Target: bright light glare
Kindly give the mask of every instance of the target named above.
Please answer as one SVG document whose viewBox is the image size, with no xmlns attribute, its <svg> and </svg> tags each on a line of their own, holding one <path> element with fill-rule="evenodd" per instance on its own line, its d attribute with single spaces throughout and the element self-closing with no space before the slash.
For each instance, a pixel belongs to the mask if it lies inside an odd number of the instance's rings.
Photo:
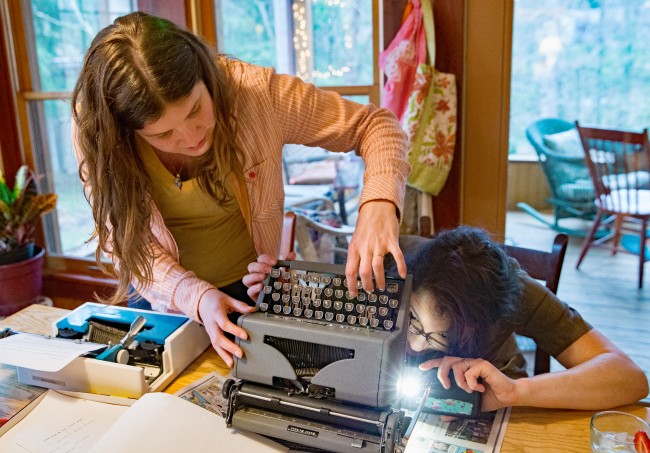
<svg viewBox="0 0 650 453">
<path fill-rule="evenodd" d="M 410 398 L 418 396 L 421 392 L 423 383 L 418 376 L 411 375 L 409 376 L 405 376 L 400 379 L 397 384 L 398 391 L 402 397 Z"/>
</svg>

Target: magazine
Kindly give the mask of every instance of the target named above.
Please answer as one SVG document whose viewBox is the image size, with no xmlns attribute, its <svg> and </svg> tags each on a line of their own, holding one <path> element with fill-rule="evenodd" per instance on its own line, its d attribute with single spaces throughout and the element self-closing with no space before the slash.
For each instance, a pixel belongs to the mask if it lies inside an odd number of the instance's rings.
<svg viewBox="0 0 650 453">
<path fill-rule="evenodd" d="M 175 393 L 175 395 L 225 418 L 228 405 L 228 401 L 222 395 L 222 390 L 224 382 L 232 376 L 223 376 L 212 371 L 200 379 L 189 384 Z"/>
<path fill-rule="evenodd" d="M 410 436 L 406 445 L 405 453 L 496 453 L 500 450 L 511 408 L 504 408 L 492 413 L 485 413 L 479 418 L 456 418 L 450 421 L 444 421 L 450 417 L 443 417 L 439 415 L 430 413 L 421 413 Z"/>
</svg>

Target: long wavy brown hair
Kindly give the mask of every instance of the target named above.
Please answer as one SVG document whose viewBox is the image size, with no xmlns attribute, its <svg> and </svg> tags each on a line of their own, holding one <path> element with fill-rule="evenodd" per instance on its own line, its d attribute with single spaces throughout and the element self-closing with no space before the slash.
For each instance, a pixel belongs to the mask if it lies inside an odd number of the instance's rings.
<svg viewBox="0 0 650 453">
<path fill-rule="evenodd" d="M 203 81 L 213 100 L 216 121 L 212 148 L 197 161 L 192 177 L 196 178 L 200 188 L 220 203 L 226 200 L 225 179 L 231 170 L 241 165 L 241 154 L 237 146 L 232 82 L 226 67 L 231 62 L 224 57 L 219 57 L 198 37 L 167 20 L 137 11 L 119 18 L 98 33 L 87 52 L 81 72 L 72 95 L 72 113 L 77 129 L 75 140 L 80 154 L 79 172 L 86 189 L 86 196 L 91 206 L 96 228 L 93 238 L 99 239 L 95 257 L 100 268 L 107 273 L 114 272 L 120 282 L 116 292 L 106 303 L 118 303 L 126 298 L 133 278 L 137 279 L 139 285 L 149 285 L 153 279 L 152 265 L 155 241 L 150 226 L 152 215 L 150 193 L 151 184 L 136 147 L 135 131 L 160 118 L 168 105 L 186 99 L 199 81 Z M 101 260 L 102 251 L 113 256 L 114 269 Z"/>
</svg>

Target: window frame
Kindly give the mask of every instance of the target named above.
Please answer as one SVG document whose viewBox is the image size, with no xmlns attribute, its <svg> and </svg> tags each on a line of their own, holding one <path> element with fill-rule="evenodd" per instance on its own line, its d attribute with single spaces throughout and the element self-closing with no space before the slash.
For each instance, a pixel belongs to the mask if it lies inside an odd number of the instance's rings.
<svg viewBox="0 0 650 453">
<path fill-rule="evenodd" d="M 0 134 L 0 164 L 10 184 L 18 167 L 24 163 L 34 169 L 38 159 L 45 157 L 37 155 L 35 139 L 32 133 L 36 127 L 43 131 L 44 115 L 39 115 L 37 125 L 30 116 L 30 103 L 53 100 L 71 100 L 71 92 L 44 92 L 34 86 L 33 71 L 38 71 L 36 56 L 28 44 L 33 38 L 31 31 L 25 28 L 25 20 L 32 20 L 24 15 L 31 11 L 29 0 L 9 0 L 0 4 L 0 61 L 6 62 L 6 73 L 0 69 L 0 83 L 5 79 L 12 90 L 5 96 L 0 96 L 0 120 L 8 126 L 9 132 Z M 92 299 L 96 291 L 106 296 L 116 284 L 116 280 L 108 277 L 99 270 L 93 258 L 77 258 L 61 255 L 54 256 L 46 255 L 44 270 L 44 293 L 48 295 Z M 342 95 L 367 95 L 371 103 L 380 104 L 380 89 L 379 50 L 381 35 L 381 21 L 380 0 L 372 0 L 373 48 L 373 85 L 355 86 L 328 86 L 321 89 L 337 92 Z M 219 0 L 204 2 L 197 0 L 177 0 L 183 2 L 187 28 L 204 37 L 209 44 L 217 47 L 217 25 L 216 4 Z M 43 225 L 39 224 L 36 233 L 36 240 L 48 249 L 48 243 L 45 238 Z M 46 179 L 46 186 L 40 188 L 54 193 L 53 182 Z M 56 222 L 56 217 L 50 217 L 43 222 Z M 57 227 L 50 229 L 58 234 Z M 40 140 L 48 140 L 42 134 Z M 141 0 L 145 5 L 147 0 Z"/>
</svg>

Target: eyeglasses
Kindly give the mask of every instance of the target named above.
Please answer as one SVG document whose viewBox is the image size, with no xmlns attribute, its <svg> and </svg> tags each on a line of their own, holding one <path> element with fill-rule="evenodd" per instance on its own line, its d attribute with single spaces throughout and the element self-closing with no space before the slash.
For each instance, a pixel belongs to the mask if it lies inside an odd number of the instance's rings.
<svg viewBox="0 0 650 453">
<path fill-rule="evenodd" d="M 410 313 L 409 333 L 424 337 L 429 346 L 436 350 L 443 351 L 447 349 L 447 335 L 443 332 L 425 332 L 422 324 L 415 313 L 411 308 Z"/>
</svg>

